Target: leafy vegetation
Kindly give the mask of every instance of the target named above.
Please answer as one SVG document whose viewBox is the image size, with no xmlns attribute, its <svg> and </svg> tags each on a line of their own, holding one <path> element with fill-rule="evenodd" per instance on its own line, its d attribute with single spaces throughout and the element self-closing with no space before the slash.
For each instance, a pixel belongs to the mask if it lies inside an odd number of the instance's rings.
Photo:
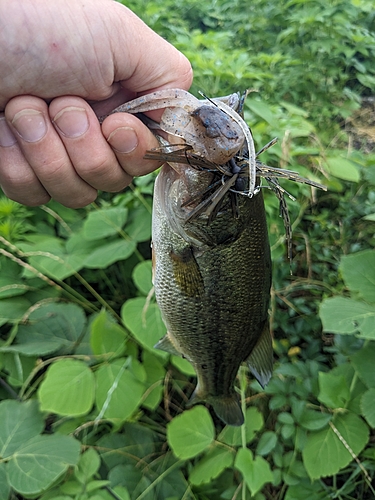
<svg viewBox="0 0 375 500">
<path fill-rule="evenodd" d="M 225 427 L 202 405 L 184 410 L 194 386 L 194 373 L 187 361 L 152 349 L 165 330 L 152 293 L 150 242 L 151 201 L 155 173 L 135 180 L 131 188 L 118 195 L 101 194 L 98 202 L 85 209 L 71 210 L 54 203 L 32 210 L 0 197 L 0 498 L 30 498 L 70 500 L 188 500 L 246 499 L 267 500 L 373 499 L 375 403 L 375 259 L 374 255 L 375 181 L 372 110 L 375 87 L 375 17 L 371 0 L 332 0 L 275 2 L 238 0 L 203 2 L 195 0 L 127 1 L 147 23 L 190 57 L 195 71 L 194 93 L 201 89 L 211 97 L 249 88 L 258 90 L 248 97 L 245 115 L 259 149 L 276 135 L 280 142 L 262 155 L 263 162 L 292 169 L 329 186 L 326 194 L 284 181 L 283 186 L 298 200 L 289 204 L 294 229 L 292 275 L 286 258 L 284 230 L 275 195 L 265 192 L 274 267 L 271 319 L 275 353 L 275 373 L 265 391 L 241 368 L 238 382 L 246 423 L 240 428 Z"/>
</svg>

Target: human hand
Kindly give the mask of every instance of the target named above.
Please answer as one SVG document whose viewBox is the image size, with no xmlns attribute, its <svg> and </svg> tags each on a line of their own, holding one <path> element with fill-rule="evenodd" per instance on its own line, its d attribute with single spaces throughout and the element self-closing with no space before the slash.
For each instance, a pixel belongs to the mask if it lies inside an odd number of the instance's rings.
<svg viewBox="0 0 375 500">
<path fill-rule="evenodd" d="M 143 159 L 145 151 L 158 146 L 157 140 L 144 124 L 133 115 L 118 113 L 108 116 L 100 127 L 97 117 L 106 114 L 122 103 L 143 94 L 164 88 L 189 88 L 192 80 L 192 71 L 189 63 L 183 55 L 149 28 L 127 8 L 112 0 L 62 0 L 56 3 L 45 0 L 30 0 L 16 1 L 0 0 L 0 72 L 1 76 L 0 99 L 0 184 L 5 194 L 11 199 L 30 206 L 46 203 L 51 198 L 69 207 L 83 207 L 96 199 L 98 189 L 117 193 L 130 183 L 133 176 L 146 174 L 159 166 L 157 162 Z M 160 119 L 161 111 L 147 113 L 155 120 Z"/>
</svg>

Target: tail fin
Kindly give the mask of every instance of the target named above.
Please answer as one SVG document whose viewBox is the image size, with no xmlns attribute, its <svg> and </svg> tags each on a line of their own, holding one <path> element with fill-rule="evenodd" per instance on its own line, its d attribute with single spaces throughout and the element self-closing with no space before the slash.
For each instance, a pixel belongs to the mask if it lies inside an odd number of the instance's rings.
<svg viewBox="0 0 375 500">
<path fill-rule="evenodd" d="M 200 393 L 199 379 L 198 384 L 189 401 L 186 406 L 189 407 L 195 404 L 206 401 L 211 404 L 216 414 L 225 424 L 235 426 L 241 426 L 244 422 L 244 416 L 242 412 L 239 400 L 236 394 L 225 396 L 206 396 Z"/>
<path fill-rule="evenodd" d="M 217 416 L 226 424 L 233 426 L 239 426 L 243 425 L 244 421 L 244 416 L 240 406 L 239 400 L 235 394 L 232 396 L 221 396 L 208 398 L 208 401 L 212 406 Z"/>
</svg>

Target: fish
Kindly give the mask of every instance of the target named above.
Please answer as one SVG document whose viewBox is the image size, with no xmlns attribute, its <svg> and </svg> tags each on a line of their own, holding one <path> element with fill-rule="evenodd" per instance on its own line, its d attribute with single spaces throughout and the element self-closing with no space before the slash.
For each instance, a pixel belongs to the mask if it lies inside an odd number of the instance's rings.
<svg viewBox="0 0 375 500">
<path fill-rule="evenodd" d="M 187 359 L 195 369 L 197 376 L 197 385 L 188 406 L 201 402 L 209 403 L 217 415 L 226 425 L 241 426 L 245 421 L 234 383 L 240 366 L 245 360 L 251 371 L 264 388 L 272 374 L 273 355 L 268 315 L 272 268 L 263 195 L 261 190 L 252 196 L 238 196 L 233 191 L 238 179 L 228 164 L 241 149 L 245 141 L 238 124 L 230 120 L 225 111 L 213 105 L 201 105 L 190 116 L 206 129 L 200 135 L 200 141 L 215 138 L 220 139 L 221 152 L 215 150 L 215 157 L 206 153 L 203 158 L 208 162 L 204 168 L 197 168 L 192 157 L 198 154 L 194 143 L 190 163 L 165 162 L 155 182 L 152 225 L 153 279 L 156 298 L 167 332 L 155 347 Z M 220 203 L 213 217 L 210 207 L 218 198 Z M 222 183 L 223 172 L 227 170 L 226 183 Z M 234 149 L 227 144 L 234 141 Z M 224 157 L 232 149 L 234 154 Z"/>
<path fill-rule="evenodd" d="M 208 215 L 203 214 L 193 218 L 188 217 L 192 207 L 183 203 L 212 183 L 213 173 L 200 172 L 184 164 L 180 171 L 166 163 L 162 168 L 155 182 L 152 230 L 152 243 L 154 267 L 153 279 L 156 297 L 167 332 L 155 347 L 187 359 L 195 369 L 198 382 L 189 404 L 204 402 L 210 403 L 219 418 L 226 424 L 237 426 L 243 425 L 244 418 L 234 384 L 241 362 L 246 361 L 251 371 L 263 387 L 272 375 L 273 354 L 268 315 L 271 280 L 271 260 L 263 196 L 261 191 L 251 198 L 242 196 L 239 200 L 238 217 L 233 216 L 230 197 L 226 196 L 218 213 L 213 221 L 207 224 Z"/>
<path fill-rule="evenodd" d="M 290 222 L 284 197 L 286 191 L 277 183 L 280 177 L 321 187 L 318 183 L 300 177 L 294 172 L 270 167 L 259 162 L 258 156 L 276 141 L 272 141 L 256 154 L 250 130 L 242 116 L 242 107 L 247 94 L 241 96 L 237 93 L 219 98 L 201 100 L 180 89 L 165 89 L 136 99 L 116 108 L 115 112 L 143 113 L 154 109 L 165 108 L 159 124 L 140 116 L 158 137 L 161 147 L 148 153 L 145 158 L 165 161 L 155 181 L 152 222 L 152 243 L 153 281 L 156 299 L 167 333 L 154 347 L 189 360 L 197 373 L 197 384 L 187 406 L 199 403 L 208 403 L 223 423 L 233 426 L 240 426 L 245 422 L 235 384 L 240 365 L 245 362 L 252 374 L 264 388 L 272 376 L 273 352 L 268 313 L 272 278 L 272 266 L 261 178 L 265 179 L 278 196 L 289 240 L 291 236 Z"/>
</svg>

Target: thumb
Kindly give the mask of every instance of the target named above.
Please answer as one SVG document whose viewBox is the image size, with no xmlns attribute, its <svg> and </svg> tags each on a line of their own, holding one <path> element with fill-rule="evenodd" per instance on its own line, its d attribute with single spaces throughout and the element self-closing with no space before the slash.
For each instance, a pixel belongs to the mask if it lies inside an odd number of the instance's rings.
<svg viewBox="0 0 375 500">
<path fill-rule="evenodd" d="M 112 22 L 112 26 L 117 27 L 112 32 L 111 38 L 116 41 L 113 45 L 113 59 L 115 71 L 114 80 L 120 82 L 122 87 L 139 95 L 163 88 L 180 88 L 186 90 L 191 86 L 193 75 L 190 63 L 186 57 L 174 47 L 151 29 L 131 11 L 123 5 L 115 2 L 113 12 L 116 17 Z"/>
</svg>

